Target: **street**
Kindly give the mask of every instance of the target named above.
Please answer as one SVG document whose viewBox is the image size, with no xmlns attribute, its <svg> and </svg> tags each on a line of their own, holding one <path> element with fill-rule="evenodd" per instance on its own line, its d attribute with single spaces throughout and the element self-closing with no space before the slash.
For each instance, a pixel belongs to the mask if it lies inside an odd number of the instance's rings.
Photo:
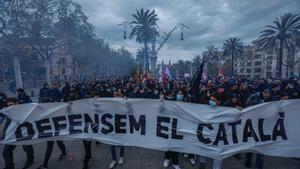
<svg viewBox="0 0 300 169">
<path fill-rule="evenodd" d="M 125 160 L 124 165 L 115 167 L 118 169 L 163 169 L 163 161 L 164 153 L 159 151 L 145 149 L 141 148 L 132 147 L 128 148 L 128 146 L 125 150 Z M 79 141 L 65 141 L 66 146 L 68 155 L 67 159 L 59 161 L 58 159 L 60 152 L 56 144 L 54 146 L 54 150 L 49 163 L 49 169 L 81 169 L 84 153 L 84 149 L 82 143 Z M 107 169 L 111 161 L 111 157 L 108 145 L 103 144 L 97 145 L 93 141 L 92 150 L 92 159 L 90 163 L 90 169 Z M 265 169 L 300 169 L 300 160 L 293 158 L 265 157 Z M 31 169 L 35 169 L 42 164 L 46 147 L 46 143 L 40 143 L 35 145 L 34 144 L 35 156 L 35 162 Z M 241 160 L 239 160 L 235 157 L 227 158 L 223 163 L 223 169 L 245 169 L 244 164 L 244 154 Z M 14 152 L 14 160 L 16 169 L 21 169 L 26 159 L 25 153 L 19 145 Z M 187 169 L 198 169 L 198 165 L 194 166 L 194 167 L 190 165 L 189 161 L 182 156 L 184 155 L 180 155 L 180 164 L 182 168 Z M 0 159 L 0 168 L 4 168 L 4 162 L 2 156 Z M 212 160 L 207 161 L 207 169 L 210 169 L 212 165 Z M 3 146 L 4 145 L 0 145 L 0 150 L 2 153 Z M 254 165 L 254 158 L 252 161 L 252 165 Z"/>
</svg>

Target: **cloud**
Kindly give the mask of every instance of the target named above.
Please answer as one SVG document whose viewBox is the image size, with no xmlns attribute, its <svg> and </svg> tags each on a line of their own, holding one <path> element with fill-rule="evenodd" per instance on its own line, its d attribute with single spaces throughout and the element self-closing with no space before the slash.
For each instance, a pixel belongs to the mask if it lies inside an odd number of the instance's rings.
<svg viewBox="0 0 300 169">
<path fill-rule="evenodd" d="M 266 25 L 271 24 L 273 20 L 287 12 L 299 13 L 300 5 L 299 0 L 207 0 L 129 0 L 75 0 L 82 6 L 90 21 L 95 26 L 98 37 L 103 39 L 109 43 L 113 48 L 119 48 L 123 46 L 135 54 L 140 45 L 133 40 L 122 40 L 123 32 L 121 28 L 117 26 L 120 22 L 132 19 L 131 15 L 137 9 L 143 8 L 148 9 L 155 9 L 159 19 L 158 24 L 161 32 L 168 32 L 178 23 L 183 23 L 191 27 L 184 32 L 185 37 L 185 41 L 180 41 L 180 31 L 175 31 L 159 53 L 158 61 L 166 61 L 170 60 L 174 62 L 180 59 L 186 60 L 190 60 L 196 55 L 201 53 L 208 45 L 213 44 L 221 49 L 225 39 L 235 36 L 239 37 L 247 44 L 257 38 Z"/>
</svg>

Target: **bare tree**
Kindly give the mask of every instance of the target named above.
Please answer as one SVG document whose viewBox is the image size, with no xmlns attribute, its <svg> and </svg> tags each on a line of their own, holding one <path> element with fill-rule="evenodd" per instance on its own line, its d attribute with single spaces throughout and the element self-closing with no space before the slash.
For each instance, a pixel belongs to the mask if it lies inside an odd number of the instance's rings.
<svg viewBox="0 0 300 169">
<path fill-rule="evenodd" d="M 5 47 L 4 49 L 6 54 L 12 56 L 14 61 L 14 68 L 16 83 L 17 87 L 23 87 L 22 78 L 21 79 L 20 58 L 24 53 L 24 48 L 26 45 L 25 39 L 28 35 L 28 30 L 29 24 L 28 26 L 27 18 L 29 14 L 29 1 L 10 0 L 10 1 L 0 1 L 1 10 L 0 15 L 2 25 L 1 32 L 2 39 L 5 43 Z"/>
</svg>

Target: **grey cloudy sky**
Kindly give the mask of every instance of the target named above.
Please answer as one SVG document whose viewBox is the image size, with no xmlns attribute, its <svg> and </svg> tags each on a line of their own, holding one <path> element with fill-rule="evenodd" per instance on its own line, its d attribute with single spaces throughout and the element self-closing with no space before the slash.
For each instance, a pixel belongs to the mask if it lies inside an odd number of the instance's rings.
<svg viewBox="0 0 300 169">
<path fill-rule="evenodd" d="M 131 14 L 137 9 L 143 8 L 146 9 L 155 9 L 159 18 L 158 25 L 162 31 L 168 32 L 178 23 L 183 23 L 189 26 L 189 30 L 185 31 L 185 40 L 180 42 L 180 31 L 175 32 L 158 54 L 158 62 L 164 61 L 167 62 L 170 60 L 174 62 L 180 59 L 186 60 L 190 60 L 196 55 L 201 53 L 209 44 L 213 44 L 221 50 L 223 41 L 229 37 L 240 37 L 245 44 L 250 43 L 259 36 L 259 32 L 268 24 L 272 24 L 272 21 L 286 12 L 300 13 L 300 0 L 75 0 L 81 4 L 90 21 L 95 27 L 96 32 L 99 38 L 103 38 L 106 41 L 114 48 L 126 47 L 130 51 L 135 54 L 140 45 L 133 40 L 128 39 L 126 40 L 122 39 L 123 33 L 121 28 L 116 25 L 127 20 L 132 20 Z"/>
</svg>

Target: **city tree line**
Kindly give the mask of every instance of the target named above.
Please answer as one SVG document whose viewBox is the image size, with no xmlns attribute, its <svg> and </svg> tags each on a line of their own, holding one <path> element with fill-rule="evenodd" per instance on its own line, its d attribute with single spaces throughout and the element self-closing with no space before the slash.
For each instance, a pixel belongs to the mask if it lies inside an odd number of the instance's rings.
<svg viewBox="0 0 300 169">
<path fill-rule="evenodd" d="M 51 60 L 57 49 L 65 49 L 72 57 L 73 61 L 80 74 L 86 76 L 96 76 L 96 74 L 109 75 L 116 75 L 123 76 L 130 73 L 131 67 L 133 61 L 132 54 L 124 48 L 118 50 L 114 50 L 102 39 L 96 36 L 94 26 L 89 22 L 87 17 L 79 4 L 71 0 L 5 0 L 0 2 L 0 34 L 1 52 L 5 57 L 11 60 L 7 63 L 12 63 L 16 83 L 18 87 L 22 87 L 22 79 L 21 74 L 25 69 L 20 65 L 26 65 L 31 64 L 31 68 L 37 66 L 29 59 L 23 59 L 27 56 L 31 58 L 37 58 L 43 61 L 46 79 L 49 84 L 52 79 L 50 72 L 51 68 Z M 27 63 L 20 63 L 20 61 L 27 61 Z M 33 73 L 38 71 L 37 68 Z"/>
</svg>

